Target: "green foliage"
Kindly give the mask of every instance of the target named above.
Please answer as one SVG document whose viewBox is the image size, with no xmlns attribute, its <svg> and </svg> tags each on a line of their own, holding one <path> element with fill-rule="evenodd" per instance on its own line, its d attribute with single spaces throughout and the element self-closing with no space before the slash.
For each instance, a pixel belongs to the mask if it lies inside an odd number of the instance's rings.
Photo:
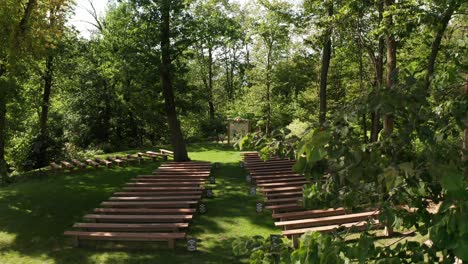
<svg viewBox="0 0 468 264">
<path fill-rule="evenodd" d="M 292 251 L 292 248 L 285 243 L 284 239 L 280 238 L 273 237 L 269 237 L 265 238 L 261 236 L 256 236 L 252 237 L 239 237 L 234 240 L 231 244 L 234 256 L 250 256 L 249 262 L 252 264 L 261 264 L 266 263 L 285 264 L 292 263 L 289 258 Z M 274 238 L 275 242 L 272 241 Z"/>
</svg>

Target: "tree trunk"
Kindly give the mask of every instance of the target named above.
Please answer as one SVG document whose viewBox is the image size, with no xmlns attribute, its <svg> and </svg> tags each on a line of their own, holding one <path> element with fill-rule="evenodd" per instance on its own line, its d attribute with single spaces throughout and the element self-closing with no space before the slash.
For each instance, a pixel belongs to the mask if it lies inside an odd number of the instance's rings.
<svg viewBox="0 0 468 264">
<path fill-rule="evenodd" d="M 320 103 L 319 124 L 323 127 L 326 121 L 327 103 L 327 83 L 328 73 L 331 57 L 331 28 L 327 30 L 327 34 L 326 39 L 324 45 L 322 56 L 322 62 L 320 82 L 320 88 L 319 95 L 320 99 Z M 328 8 L 328 15 L 330 18 L 333 14 L 333 3 Z"/>
<path fill-rule="evenodd" d="M 452 16 L 455 11 L 461 4 L 457 1 L 452 1 L 448 8 L 444 13 L 440 21 L 437 25 L 438 30 L 435 38 L 431 46 L 431 53 L 428 59 L 428 62 L 426 68 L 426 73 L 424 87 L 425 87 L 426 95 L 429 95 L 429 90 L 431 82 L 432 77 L 434 73 L 436 59 L 439 51 L 441 42 L 445 31 Z"/>
<path fill-rule="evenodd" d="M 6 98 L 4 98 L 4 95 L 0 95 L 0 185 L 3 185 L 8 177 L 8 167 L 5 159 L 6 127 Z"/>
<path fill-rule="evenodd" d="M 209 96 L 209 111 L 210 119 L 212 119 L 212 121 L 215 117 L 215 111 L 213 99 L 213 63 L 212 48 L 210 45 L 208 48 L 208 67 L 209 65 L 208 74 Z"/>
<path fill-rule="evenodd" d="M 48 119 L 50 100 L 50 96 L 52 87 L 53 75 L 53 56 L 49 54 L 46 58 L 45 67 L 45 71 L 43 77 L 44 83 L 43 98 L 41 108 L 41 114 L 39 122 L 40 132 L 39 145 L 40 143 L 39 152 L 37 155 L 37 167 L 43 167 L 47 165 L 47 150 L 49 138 L 48 129 L 47 123 Z"/>
<path fill-rule="evenodd" d="M 164 97 L 165 99 L 165 108 L 167 116 L 169 128 L 171 132 L 171 141 L 174 153 L 174 161 L 188 161 L 190 160 L 188 156 L 180 125 L 177 115 L 175 105 L 173 87 L 171 76 L 171 69 L 172 65 L 170 55 L 170 20 L 171 0 L 163 0 L 161 6 L 161 18 L 162 22 L 161 29 L 161 56 L 162 62 L 160 68 L 160 73 Z"/>
<path fill-rule="evenodd" d="M 271 41 L 268 45 L 267 64 L 266 71 L 267 69 L 266 76 L 266 125 L 265 130 L 267 136 L 270 132 L 271 120 L 271 104 L 270 100 L 271 84 L 271 61 L 273 45 Z"/>
<path fill-rule="evenodd" d="M 375 80 L 376 90 L 379 92 L 383 85 L 383 74 L 384 70 L 383 63 L 383 57 L 385 46 L 385 41 L 383 37 L 379 37 L 378 46 L 378 53 L 375 62 Z M 370 141 L 375 143 L 378 139 L 378 136 L 382 128 L 380 117 L 380 112 L 376 108 L 371 114 L 372 121 L 371 128 L 371 136 Z M 379 17 L 379 21 L 383 22 L 383 2 L 379 0 L 378 7 Z"/>
<path fill-rule="evenodd" d="M 462 143 L 462 161 L 466 164 L 468 161 L 468 127 L 465 127 L 463 134 Z M 465 84 L 464 95 L 465 97 L 468 96 L 468 82 L 465 78 Z M 468 113 L 466 113 L 464 123 L 467 124 L 468 122 Z M 467 166 L 465 166 L 465 176 L 467 176 L 468 172 Z"/>
<path fill-rule="evenodd" d="M 386 35 L 387 53 L 387 61 L 386 68 L 387 72 L 386 79 L 386 89 L 391 90 L 395 84 L 396 74 L 396 43 L 394 35 L 391 31 L 393 30 L 393 15 L 388 15 L 385 20 L 386 27 L 387 31 Z M 393 132 L 394 121 L 394 117 L 392 113 L 385 113 L 384 120 L 384 132 L 386 136 L 390 136 Z M 390 9 L 394 4 L 394 0 L 385 0 L 384 3 L 386 9 Z"/>
</svg>

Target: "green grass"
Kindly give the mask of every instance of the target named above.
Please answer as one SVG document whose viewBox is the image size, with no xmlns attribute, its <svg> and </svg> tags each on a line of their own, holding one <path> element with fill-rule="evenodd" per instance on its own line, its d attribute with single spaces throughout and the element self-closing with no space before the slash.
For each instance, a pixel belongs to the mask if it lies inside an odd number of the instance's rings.
<svg viewBox="0 0 468 264">
<path fill-rule="evenodd" d="M 230 241 L 239 236 L 267 235 L 280 232 L 275 228 L 270 213 L 256 214 L 255 203 L 259 197 L 248 196 L 248 187 L 245 181 L 245 173 L 239 166 L 240 154 L 229 147 L 212 144 L 196 144 L 189 147 L 190 157 L 195 160 L 202 160 L 221 163 L 221 168 L 212 170 L 216 177 L 215 198 L 203 200 L 207 204 L 208 212 L 204 215 L 197 215 L 190 230 L 190 235 L 199 239 L 199 252 L 191 253 L 186 250 L 184 243 L 180 243 L 175 250 L 168 250 L 166 243 L 135 243 L 122 245 L 111 243 L 88 243 L 82 248 L 73 248 L 71 239 L 61 235 L 74 223 L 82 220 L 82 216 L 89 212 L 116 191 L 131 178 L 139 174 L 147 174 L 160 165 L 151 161 L 146 161 L 145 165 L 111 169 L 88 170 L 82 173 L 66 173 L 56 176 L 48 176 L 16 183 L 4 188 L 0 188 L 0 264 L 65 263 L 200 263 L 241 263 L 246 261 L 232 255 Z"/>
</svg>

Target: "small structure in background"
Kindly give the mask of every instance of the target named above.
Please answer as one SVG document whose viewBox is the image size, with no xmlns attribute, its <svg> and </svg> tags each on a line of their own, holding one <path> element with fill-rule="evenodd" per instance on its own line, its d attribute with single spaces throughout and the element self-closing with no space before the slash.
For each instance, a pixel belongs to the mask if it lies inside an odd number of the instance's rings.
<svg viewBox="0 0 468 264">
<path fill-rule="evenodd" d="M 231 140 L 236 139 L 238 139 L 244 136 L 251 131 L 251 121 L 247 119 L 235 118 L 231 118 L 229 119 L 228 120 L 228 125 L 227 129 L 228 135 L 228 144 L 231 144 Z"/>
</svg>

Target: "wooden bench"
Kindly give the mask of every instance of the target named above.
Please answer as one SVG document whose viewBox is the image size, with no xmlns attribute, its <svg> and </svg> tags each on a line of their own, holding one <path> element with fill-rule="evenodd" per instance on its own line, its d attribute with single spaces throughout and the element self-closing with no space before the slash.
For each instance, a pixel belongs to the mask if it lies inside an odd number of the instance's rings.
<svg viewBox="0 0 468 264">
<path fill-rule="evenodd" d="M 200 190 L 196 191 L 181 191 L 177 192 L 165 191 L 160 191 L 140 192 L 136 191 L 122 192 L 117 192 L 112 195 L 116 196 L 152 196 L 156 195 L 169 196 L 176 196 L 197 195 L 201 195 L 203 192 Z"/>
<path fill-rule="evenodd" d="M 87 165 L 83 163 L 76 159 L 72 159 L 72 163 L 77 167 L 83 170 L 84 169 L 88 166 Z"/>
<path fill-rule="evenodd" d="M 129 180 L 132 182 L 155 182 L 153 183 L 161 182 L 165 182 L 169 181 L 176 182 L 197 182 L 202 183 L 200 182 L 205 182 L 206 179 L 204 178 L 190 177 L 178 178 L 180 177 L 175 177 L 169 176 L 171 177 L 165 177 L 145 178 L 134 178 Z"/>
<path fill-rule="evenodd" d="M 131 208 L 96 208 L 93 210 L 95 213 L 106 214 L 136 214 L 143 215 L 141 214 L 161 215 L 161 214 L 165 215 L 170 214 L 170 215 L 183 214 L 181 215 L 188 214 L 192 214 L 196 213 L 196 209 L 192 208 L 159 208 L 155 209 L 135 208 L 137 209 Z"/>
<path fill-rule="evenodd" d="M 147 154 L 157 157 L 162 157 L 164 161 L 165 160 L 166 161 L 167 160 L 169 155 L 168 154 L 164 154 L 151 151 L 146 151 Z"/>
<path fill-rule="evenodd" d="M 257 175 L 259 176 L 264 175 L 274 175 L 289 174 L 293 173 L 294 174 L 298 174 L 290 168 L 281 168 L 283 169 L 279 169 L 265 170 L 249 171 L 249 172 L 252 176 Z"/>
<path fill-rule="evenodd" d="M 95 158 L 95 161 L 100 164 L 106 166 L 104 167 L 111 168 L 112 166 L 112 162 L 110 161 L 99 158 Z"/>
<path fill-rule="evenodd" d="M 360 213 L 339 215 L 314 218 L 305 219 L 291 220 L 275 222 L 275 226 L 283 228 L 285 230 L 303 228 L 309 227 L 324 226 L 336 224 L 341 224 L 353 222 L 366 221 L 370 218 L 374 218 L 378 217 L 379 211 L 373 211 L 371 212 L 366 212 Z"/>
<path fill-rule="evenodd" d="M 75 167 L 75 166 L 70 163 L 66 161 L 61 161 L 61 164 L 63 169 L 68 169 L 71 173 Z"/>
<path fill-rule="evenodd" d="M 125 156 L 120 156 L 118 155 L 114 157 L 117 158 L 115 159 L 121 160 L 126 164 L 130 165 L 132 163 L 138 163 L 138 164 L 140 163 L 138 159 L 132 159 L 128 158 Z"/>
<path fill-rule="evenodd" d="M 126 215 L 118 214 L 120 215 L 102 214 L 89 214 L 84 216 L 84 219 L 90 220 L 98 222 L 123 222 L 127 223 L 154 222 L 154 223 L 159 222 L 173 222 L 190 221 L 193 219 L 193 215 L 188 214 L 182 215 L 183 214 L 173 215 Z"/>
<path fill-rule="evenodd" d="M 124 231 L 125 232 L 144 232 L 165 231 L 179 232 L 181 229 L 185 229 L 189 227 L 189 223 L 147 223 L 139 224 L 117 223 L 76 223 L 72 227 L 83 229 L 86 231 L 97 231 L 116 232 L 114 231 L 120 232 Z"/>
<path fill-rule="evenodd" d="M 358 222 L 346 223 L 341 225 L 335 224 L 337 225 L 332 225 L 315 227 L 298 229 L 288 230 L 282 231 L 282 235 L 289 237 L 293 240 L 293 245 L 297 248 L 299 244 L 298 241 L 299 237 L 305 233 L 310 232 L 315 232 L 326 233 L 333 232 L 339 229 L 361 231 L 368 229 L 370 227 L 374 228 L 379 228 L 382 226 L 378 220 L 374 220 L 373 226 L 369 226 L 367 221 L 362 221 Z"/>
<path fill-rule="evenodd" d="M 265 194 L 265 197 L 268 199 L 282 198 L 293 197 L 301 197 L 303 196 L 303 192 L 301 191 L 297 191 L 295 192 L 287 192 L 273 193 L 269 193 Z"/>
<path fill-rule="evenodd" d="M 275 214 L 281 212 L 296 211 L 303 210 L 303 207 L 296 203 L 293 203 L 289 204 L 273 205 L 265 206 L 265 209 L 270 210 L 271 210 L 273 214 Z"/>
<path fill-rule="evenodd" d="M 274 187 L 278 187 L 297 186 L 302 186 L 309 183 L 309 182 L 305 180 L 302 180 L 298 181 L 288 181 L 269 183 L 256 183 L 256 186 L 259 187 L 267 188 Z"/>
<path fill-rule="evenodd" d="M 174 152 L 169 150 L 164 149 L 160 149 L 160 153 L 165 154 L 169 156 L 174 156 Z"/>
<path fill-rule="evenodd" d="M 261 187 L 260 192 L 265 193 L 285 192 L 292 191 L 302 191 L 303 189 L 303 187 L 301 186 L 289 186 L 291 187 L 287 187 L 269 188 L 262 188 Z"/>
<path fill-rule="evenodd" d="M 134 160 L 138 162 L 140 164 L 142 163 L 143 159 L 143 158 L 137 155 L 135 156 L 136 155 L 132 155 L 128 154 L 127 156 L 126 154 L 126 158 L 130 160 Z"/>
<path fill-rule="evenodd" d="M 257 178 L 255 181 L 256 184 L 265 183 L 272 183 L 281 182 L 292 181 L 296 181 L 305 180 L 305 177 L 303 176 L 289 176 L 287 177 L 277 177 L 270 179 L 265 179 Z"/>
<path fill-rule="evenodd" d="M 131 183 L 126 183 L 125 186 L 132 187 L 161 187 L 165 186 L 170 187 L 197 186 L 200 186 L 204 183 L 202 182 L 133 182 Z"/>
<path fill-rule="evenodd" d="M 106 160 L 113 162 L 117 164 L 117 166 L 122 167 L 125 165 L 125 161 L 123 160 L 111 157 L 107 157 Z"/>
<path fill-rule="evenodd" d="M 53 170 L 55 174 L 61 173 L 62 171 L 62 167 L 54 162 L 51 162 L 50 165 L 51 170 Z"/>
<path fill-rule="evenodd" d="M 154 161 L 156 161 L 157 157 L 153 155 L 148 154 L 146 153 L 138 152 L 137 154 L 139 158 L 143 159 L 144 157 L 152 159 Z"/>
<path fill-rule="evenodd" d="M 292 220 L 308 218 L 323 217 L 328 216 L 343 215 L 346 213 L 345 209 L 341 207 L 342 208 L 338 208 L 334 209 L 332 208 L 324 210 L 310 210 L 295 212 L 283 213 L 273 214 L 272 217 L 280 220 L 281 221 Z"/>
<path fill-rule="evenodd" d="M 196 187 L 125 187 L 121 189 L 124 191 L 143 191 L 147 192 L 156 191 L 170 191 L 174 192 L 185 191 L 202 191 L 203 189 L 204 188 Z"/>
<path fill-rule="evenodd" d="M 196 195 L 194 196 L 142 196 L 144 197 L 136 196 L 128 196 L 110 197 L 109 200 L 112 201 L 166 201 L 164 200 L 173 201 L 184 201 L 199 200 L 201 199 L 201 195 Z"/>
<path fill-rule="evenodd" d="M 192 206 L 196 205 L 199 201 L 164 201 L 160 202 L 102 202 L 101 205 L 102 207 L 106 207 L 119 208 L 117 207 L 126 208 L 189 208 Z"/>
<path fill-rule="evenodd" d="M 167 241 L 169 248 L 174 249 L 175 247 L 175 241 L 187 238 L 186 237 L 186 233 L 181 233 L 177 232 L 173 233 L 150 233 L 116 232 L 95 232 L 73 231 L 66 231 L 63 235 L 69 236 L 73 236 L 75 239 L 75 245 L 79 247 L 80 240 L 97 240 L 120 241 Z"/>
<path fill-rule="evenodd" d="M 285 204 L 298 203 L 302 200 L 302 197 L 290 197 L 286 198 L 282 198 L 272 199 L 267 199 L 265 202 L 265 204 L 273 205 L 278 204 L 282 204 L 287 203 Z"/>
<path fill-rule="evenodd" d="M 98 169 L 99 165 L 100 164 L 90 159 L 87 159 L 85 160 L 87 164 L 95 168 L 96 169 Z"/>
</svg>

